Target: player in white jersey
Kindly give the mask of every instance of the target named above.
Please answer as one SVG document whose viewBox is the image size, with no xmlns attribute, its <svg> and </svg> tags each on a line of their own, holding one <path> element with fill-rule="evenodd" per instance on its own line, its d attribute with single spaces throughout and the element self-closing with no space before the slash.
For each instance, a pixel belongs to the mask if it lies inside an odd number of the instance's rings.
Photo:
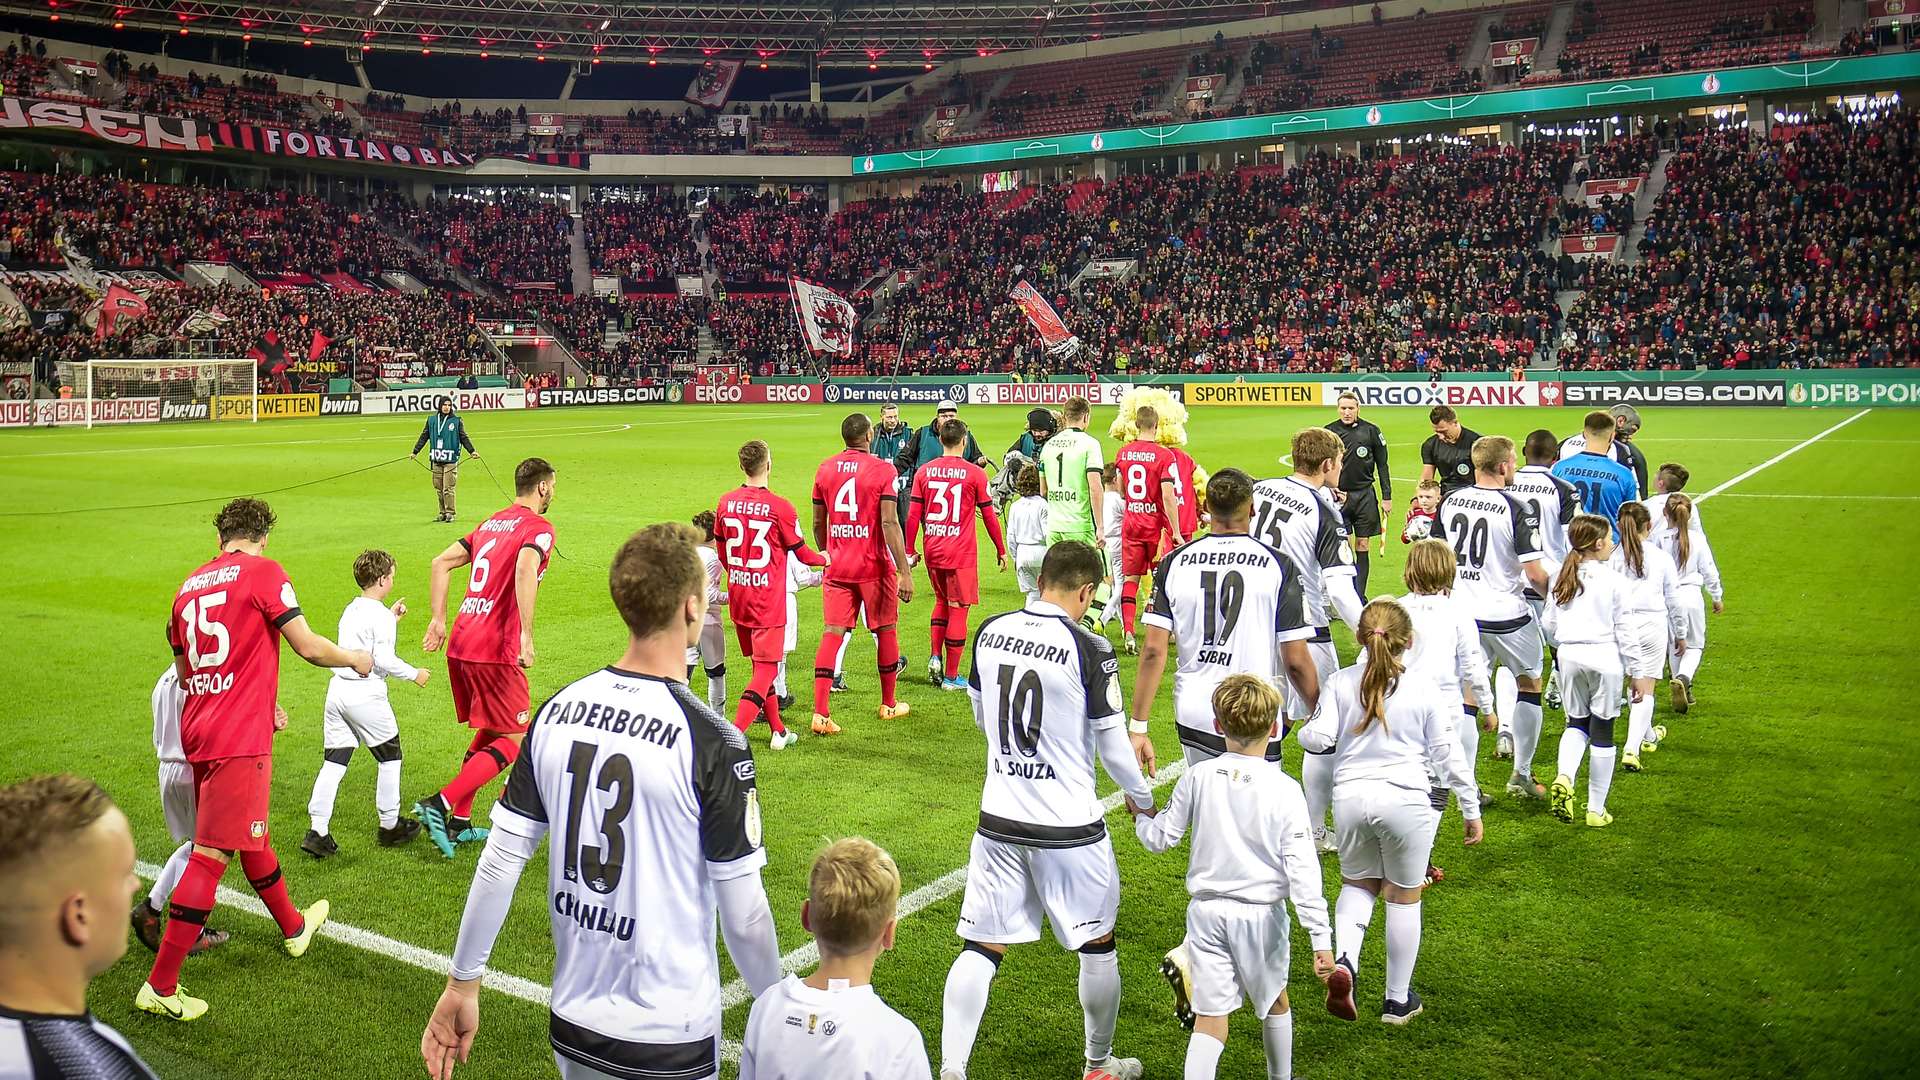
<svg viewBox="0 0 1920 1080">
<path fill-rule="evenodd" d="M 1583 756 L 1590 760 L 1586 825 L 1600 829 L 1613 821 L 1606 804 L 1617 756 L 1614 730 L 1621 703 L 1622 657 L 1633 637 L 1626 606 L 1627 584 L 1607 563 L 1613 551 L 1612 523 L 1597 515 L 1580 514 L 1569 529 L 1570 553 L 1554 580 L 1543 619 L 1560 640 L 1566 723 L 1558 748 L 1557 774 L 1550 793 L 1553 816 L 1567 822 L 1573 822 L 1573 783 Z"/>
<path fill-rule="evenodd" d="M 1453 592 L 1457 567 L 1456 555 L 1444 541 L 1429 538 L 1418 541 L 1409 549 L 1403 579 L 1410 592 L 1398 601 L 1413 623 L 1413 643 L 1402 659 L 1408 671 L 1433 681 L 1447 706 L 1459 701 L 1463 714 L 1456 727 L 1466 768 L 1471 775 L 1477 767 L 1479 743 L 1479 703 L 1492 703 L 1488 672 L 1479 644 L 1477 626 L 1460 599 Z"/>
<path fill-rule="evenodd" d="M 1546 790 L 1532 778 L 1532 764 L 1541 735 L 1542 629 L 1528 607 L 1524 593 L 1529 584 L 1544 595 L 1548 580 L 1538 539 L 1539 519 L 1529 506 L 1507 489 L 1516 468 L 1515 444 L 1505 437 L 1485 436 L 1474 443 L 1471 453 L 1476 483 L 1447 493 L 1436 514 L 1431 535 L 1452 545 L 1458 563 L 1455 590 L 1475 620 L 1490 672 L 1497 663 L 1511 669 L 1519 692 L 1513 720 L 1514 766 L 1506 790 L 1525 797 L 1541 798 Z"/>
<path fill-rule="evenodd" d="M 1318 702 L 1319 675 L 1307 643 L 1312 631 L 1302 603 L 1306 576 L 1283 554 L 1248 534 L 1253 486 L 1250 476 L 1239 469 L 1224 469 L 1210 477 L 1205 494 L 1212 532 L 1169 552 L 1156 567 L 1153 598 L 1143 620 L 1145 628 L 1136 680 L 1130 737 L 1142 769 L 1152 776 L 1157 762 L 1147 726 L 1172 645 L 1178 653 L 1173 718 L 1189 766 L 1223 754 L 1227 749 L 1214 724 L 1212 692 L 1233 673 L 1256 674 L 1275 684 L 1290 679 L 1306 706 L 1295 714 L 1304 717 Z M 1269 760 L 1280 761 L 1282 742 L 1277 736 L 1266 750 Z M 1285 731 L 1289 721 L 1284 709 L 1276 717 Z"/>
<path fill-rule="evenodd" d="M 1181 777 L 1166 807 L 1157 816 L 1135 818 L 1136 837 L 1150 852 L 1164 852 L 1182 839 L 1192 821 L 1193 839 L 1186 884 L 1191 898 L 1186 918 L 1187 977 L 1163 966 L 1180 999 L 1180 1018 L 1191 1026 L 1185 1080 L 1213 1078 L 1228 1034 L 1228 1018 L 1244 997 L 1262 1021 L 1269 1080 L 1292 1080 L 1292 1017 L 1286 990 L 1289 951 L 1285 901 L 1292 900 L 1296 916 L 1313 941 L 1315 973 L 1324 980 L 1333 971 L 1332 938 L 1304 797 L 1298 784 L 1265 756 L 1269 742 L 1278 737 L 1284 697 L 1268 680 L 1238 673 L 1219 683 L 1211 699 L 1216 725 L 1227 744 L 1227 753 L 1196 765 Z"/>
<path fill-rule="evenodd" d="M 1262 481 L 1255 487 L 1253 499 L 1253 532 L 1302 569 L 1305 613 L 1313 632 L 1308 644 L 1322 681 L 1340 667 L 1331 635 L 1329 606 L 1350 628 L 1357 621 L 1361 608 L 1344 519 L 1328 494 L 1328 485 L 1338 480 L 1345 447 L 1339 436 L 1323 427 L 1309 427 L 1295 434 L 1291 446 L 1293 476 Z M 1329 852 L 1334 848 L 1326 822 L 1331 803 L 1332 769 L 1324 755 L 1309 754 L 1302 759 L 1301 776 L 1319 850 Z M 1289 702 L 1295 715 L 1304 715 L 1312 710 L 1296 697 Z"/>
<path fill-rule="evenodd" d="M 1119 595 L 1121 587 L 1122 530 L 1125 511 L 1125 501 L 1120 492 L 1117 463 L 1107 463 L 1103 468 L 1103 481 L 1105 496 L 1102 505 L 1102 538 L 1108 569 L 1107 584 L 1111 595 Z M 1099 615 L 1101 629 L 1119 618 L 1119 604 L 1109 603 Z"/>
<path fill-rule="evenodd" d="M 1328 979 L 1328 1009 L 1341 1019 L 1357 1019 L 1353 990 L 1376 895 L 1386 901 L 1386 953 L 1383 1022 L 1402 1025 L 1423 1010 L 1422 999 L 1410 988 L 1421 936 L 1421 899 L 1446 790 L 1430 788 L 1430 777 L 1439 777 L 1456 796 L 1464 821 L 1465 844 L 1477 844 L 1483 836 L 1478 792 L 1454 734 L 1451 705 L 1430 680 L 1406 669 L 1404 658 L 1415 637 L 1412 618 L 1396 601 L 1380 598 L 1367 606 L 1355 630 L 1361 646 L 1361 661 L 1336 673 L 1329 681 L 1321 713 L 1297 734 L 1304 747 L 1335 752 L 1334 813 L 1343 886 L 1336 900 L 1334 927 L 1338 967 Z"/>
<path fill-rule="evenodd" d="M 180 721 L 187 694 L 181 690 L 176 665 L 169 664 L 151 692 L 152 739 L 158 762 L 158 784 L 164 819 L 171 835 L 179 844 L 156 876 L 145 903 L 133 905 L 131 919 L 135 936 L 151 950 L 158 951 L 164 927 L 163 913 L 170 894 L 185 871 L 192 854 L 197 807 L 192 770 L 181 744 Z M 189 953 L 194 955 L 225 943 L 231 935 L 226 931 L 204 928 Z M 276 706 L 277 719 L 283 717 Z"/>
<path fill-rule="evenodd" d="M 1649 543 L 1652 517 L 1643 503 L 1630 502 L 1622 506 L 1616 527 L 1621 539 L 1608 565 L 1622 577 L 1626 590 L 1624 604 L 1632 635 L 1623 644 L 1622 656 L 1629 687 L 1629 717 L 1627 737 L 1619 763 L 1630 772 L 1642 771 L 1641 754 L 1653 752 L 1666 733 L 1666 726 L 1653 724 L 1655 683 L 1661 675 L 1669 649 L 1675 650 L 1676 659 L 1684 659 L 1686 650 L 1684 605 L 1677 568 L 1668 552 Z"/>
<path fill-rule="evenodd" d="M 1714 615 L 1724 611 L 1724 591 L 1720 573 L 1705 534 L 1697 528 L 1694 499 L 1682 493 L 1672 492 L 1663 500 L 1661 514 L 1655 521 L 1651 537 L 1655 545 L 1667 551 L 1676 564 L 1682 609 L 1684 654 L 1677 651 L 1672 664 L 1671 699 L 1675 712 L 1685 714 L 1694 702 L 1693 684 L 1706 644 L 1706 610 L 1700 594 L 1703 586 L 1711 598 Z"/>
<path fill-rule="evenodd" d="M 1104 574 L 1101 557 L 1090 544 L 1066 539 L 1052 545 L 1042 566 L 1042 601 L 983 621 L 975 637 L 968 685 L 976 721 L 987 737 L 987 769 L 979 824 L 972 846 L 957 934 L 967 942 L 949 973 L 943 994 L 942 1080 L 963 1080 L 996 971 L 1008 945 L 1039 940 L 1043 917 L 1061 947 L 1080 953 L 1079 997 L 1084 1013 L 1086 1077 L 1137 1080 L 1143 1070 L 1138 1060 L 1113 1057 L 1111 1046 L 1122 993 L 1114 933 L 1119 897 L 1118 870 L 1100 799 L 1095 795 L 1094 755 L 1124 793 L 1129 811 L 1152 813 L 1152 793 L 1127 741 L 1117 659 L 1109 642 L 1079 626 Z"/>
<path fill-rule="evenodd" d="M 658 524 L 637 532 L 615 553 L 609 589 L 631 636 L 619 661 L 572 682 L 539 708 L 493 817 L 493 829 L 476 870 L 454 952 L 451 975 L 421 1040 L 429 1075 L 444 1080 L 470 1053 L 479 1021 L 478 998 L 481 977 L 525 866 L 551 831 L 545 898 L 554 944 L 550 1036 L 560 1074 L 566 1080 L 649 1077 L 707 1080 L 718 1075 L 722 1004 L 714 934 L 717 913 L 731 959 L 755 997 L 779 980 L 779 952 L 760 872 L 766 861 L 753 763 L 744 735 L 709 709 L 683 682 L 685 649 L 699 633 L 706 607 L 706 578 L 695 550 L 699 536 L 685 524 Z"/>
<path fill-rule="evenodd" d="M 412 840 L 422 829 L 417 819 L 399 817 L 402 754 L 397 724 L 387 693 L 386 678 L 399 678 L 426 687 L 430 673 L 401 659 L 396 653 L 397 621 L 407 613 L 404 599 L 389 605 L 384 601 L 394 586 L 395 561 L 388 552 L 369 548 L 356 558 L 352 571 L 362 593 L 348 604 L 340 618 L 338 640 L 351 643 L 342 647 L 369 651 L 373 658 L 373 670 L 364 677 L 349 668 L 335 669 L 328 685 L 323 714 L 323 763 L 314 784 L 309 803 L 310 828 L 300 846 L 311 856 L 324 859 L 337 853 L 339 847 L 330 834 L 330 823 L 339 787 L 357 746 L 365 746 L 377 765 L 375 808 L 378 817 L 377 842 L 383 846 L 399 846 Z M 466 843 L 485 838 L 483 829 L 471 828 L 459 833 Z"/>
<path fill-rule="evenodd" d="M 1543 568 L 1550 578 L 1565 558 L 1567 550 L 1566 528 L 1581 509 L 1579 490 L 1568 481 L 1552 473 L 1551 468 L 1561 458 L 1560 445 L 1549 430 L 1537 429 L 1528 435 L 1521 449 L 1526 463 L 1514 473 L 1508 489 L 1531 508 L 1540 521 L 1538 538 L 1544 558 Z M 1544 701 L 1548 707 L 1560 705 L 1552 655 L 1557 644 L 1548 636 L 1549 663 Z M 1529 584 L 1525 591 L 1525 598 L 1536 620 L 1540 619 L 1544 603 L 1543 595 Z M 1511 753 L 1510 717 L 1502 716 L 1503 753 Z M 1584 435 L 1576 435 L 1575 439 L 1584 442 Z"/>
<path fill-rule="evenodd" d="M 888 854 L 862 837 L 837 841 L 816 857 L 810 872 L 809 895 L 802 908 L 802 921 L 817 941 L 821 964 L 810 976 L 789 975 L 760 996 L 751 1010 L 741 1051 L 739 1080 L 930 1080 L 930 1067 L 920 1031 L 878 997 L 872 984 L 873 967 L 880 953 L 893 945 L 900 880 L 897 866 Z"/>
<path fill-rule="evenodd" d="M 706 537 L 697 548 L 706 578 L 707 611 L 697 641 L 688 647 L 686 660 L 689 685 L 696 665 L 704 670 L 707 680 L 707 700 L 709 707 L 722 717 L 727 715 L 726 645 L 723 616 L 727 598 L 723 567 L 716 549 L 715 514 L 711 509 L 695 514 L 691 524 Z"/>
</svg>

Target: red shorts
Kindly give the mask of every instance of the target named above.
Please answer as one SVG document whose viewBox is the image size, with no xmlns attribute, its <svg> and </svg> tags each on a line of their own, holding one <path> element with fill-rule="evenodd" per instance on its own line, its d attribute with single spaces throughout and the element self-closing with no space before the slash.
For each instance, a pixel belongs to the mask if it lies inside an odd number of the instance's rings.
<svg viewBox="0 0 1920 1080">
<path fill-rule="evenodd" d="M 936 601 L 949 605 L 975 606 L 979 603 L 979 576 L 977 567 L 969 567 L 948 569 L 928 566 L 927 572 Z"/>
<path fill-rule="evenodd" d="M 750 627 L 736 623 L 735 627 L 741 651 L 750 661 L 777 664 L 785 659 L 785 626 L 763 627 Z"/>
<path fill-rule="evenodd" d="M 191 762 L 197 806 L 193 839 L 196 844 L 223 851 L 257 851 L 269 846 L 268 812 L 270 797 L 272 764 L 270 755 L 257 755 Z"/>
<path fill-rule="evenodd" d="M 508 734 L 525 733 L 530 723 L 530 688 L 525 670 L 514 664 L 467 661 L 448 658 L 447 663 L 449 681 L 458 720 L 473 729 Z"/>
<path fill-rule="evenodd" d="M 898 617 L 898 581 L 890 575 L 880 579 L 858 582 L 825 581 L 822 586 L 824 622 L 826 626 L 854 627 L 863 612 L 867 629 L 873 630 L 894 625 Z"/>
<path fill-rule="evenodd" d="M 1151 536 L 1123 535 L 1121 575 L 1131 577 L 1144 577 L 1153 574 L 1159 537 Z"/>
</svg>

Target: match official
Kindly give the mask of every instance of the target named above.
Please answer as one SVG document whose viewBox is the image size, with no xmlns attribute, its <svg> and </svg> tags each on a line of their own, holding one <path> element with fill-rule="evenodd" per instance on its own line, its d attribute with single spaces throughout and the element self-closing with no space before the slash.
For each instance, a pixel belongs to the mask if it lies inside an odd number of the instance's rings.
<svg viewBox="0 0 1920 1080">
<path fill-rule="evenodd" d="M 415 458 L 423 447 L 429 447 L 430 473 L 440 508 L 436 521 L 449 522 L 455 520 L 455 498 L 461 448 L 474 458 L 479 456 L 464 429 L 463 420 L 455 413 L 452 398 L 444 396 L 439 399 L 436 412 L 428 417 L 411 453 Z"/>
<path fill-rule="evenodd" d="M 1359 396 L 1351 391 L 1342 391 L 1337 398 L 1338 418 L 1325 426 L 1341 438 L 1344 445 L 1343 467 L 1338 482 L 1341 499 L 1341 511 L 1354 545 L 1357 592 L 1364 602 L 1370 565 L 1369 545 L 1371 538 L 1382 535 L 1384 521 L 1388 519 L 1392 507 L 1388 449 L 1383 433 L 1377 426 L 1358 417 Z M 1377 501 L 1372 488 L 1377 475 L 1379 489 Z"/>
</svg>

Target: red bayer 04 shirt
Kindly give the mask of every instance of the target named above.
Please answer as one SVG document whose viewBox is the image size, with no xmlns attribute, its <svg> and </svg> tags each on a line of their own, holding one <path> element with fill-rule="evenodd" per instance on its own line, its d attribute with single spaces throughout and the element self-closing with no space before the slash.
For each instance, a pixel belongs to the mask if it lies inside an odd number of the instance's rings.
<svg viewBox="0 0 1920 1080">
<path fill-rule="evenodd" d="M 851 583 L 878 580 L 896 573 L 881 527 L 883 502 L 893 497 L 896 472 L 893 465 L 862 449 L 850 448 L 820 464 L 812 491 L 812 502 L 827 509 L 826 553 L 831 561 L 826 573 L 826 581 Z"/>
<path fill-rule="evenodd" d="M 554 529 L 550 522 L 534 510 L 514 504 L 496 512 L 460 542 L 470 555 L 470 572 L 466 593 L 460 604 L 447 649 L 448 659 L 479 663 L 518 664 L 520 625 L 515 579 L 519 552 L 530 549 L 538 555 L 538 573 L 543 577 L 554 547 Z"/>
<path fill-rule="evenodd" d="M 925 537 L 924 546 L 927 565 L 941 570 L 978 569 L 978 552 L 975 518 L 981 510 L 992 506 L 987 475 L 981 467 L 958 457 L 943 456 L 921 467 L 915 474 L 911 496 L 914 505 L 909 518 L 916 516 Z"/>
<path fill-rule="evenodd" d="M 817 566 L 819 558 L 806 548 L 799 534 L 797 512 L 789 501 L 763 487 L 741 486 L 720 497 L 716 513 L 717 550 L 728 575 L 728 611 L 737 627 L 775 628 L 785 626 L 789 553 L 798 550 L 802 561 Z"/>
<path fill-rule="evenodd" d="M 1172 450 L 1156 443 L 1136 440 L 1125 445 L 1115 457 L 1120 491 L 1125 504 L 1122 525 L 1123 536 L 1156 538 L 1167 524 L 1161 503 L 1161 484 L 1172 478 L 1177 463 Z"/>
<path fill-rule="evenodd" d="M 270 754 L 279 669 L 279 628 L 302 614 L 290 581 L 279 563 L 267 558 L 237 551 L 223 553 L 194 572 L 179 588 L 173 602 L 166 635 L 175 656 L 185 656 L 191 674 L 180 684 L 187 696 L 181 718 L 181 744 L 189 762 Z"/>
</svg>

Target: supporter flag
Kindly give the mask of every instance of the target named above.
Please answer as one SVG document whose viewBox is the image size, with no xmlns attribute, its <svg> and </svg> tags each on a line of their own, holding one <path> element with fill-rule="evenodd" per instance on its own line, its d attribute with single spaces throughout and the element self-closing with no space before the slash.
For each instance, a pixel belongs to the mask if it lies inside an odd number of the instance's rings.
<svg viewBox="0 0 1920 1080">
<path fill-rule="evenodd" d="M 742 62 L 738 60 L 710 60 L 700 70 L 685 92 L 683 100 L 713 109 L 720 109 L 726 104 L 734 84 L 742 68 Z"/>
<path fill-rule="evenodd" d="M 309 362 L 315 362 L 319 360 L 332 340 L 321 331 L 316 329 L 313 334 L 307 357 Z"/>
<path fill-rule="evenodd" d="M 54 242 L 73 281 L 91 296 L 100 296 L 104 290 L 104 280 L 99 271 L 95 269 L 92 259 L 80 253 L 69 243 L 63 227 L 58 227 L 55 232 Z"/>
<path fill-rule="evenodd" d="M 283 372 L 287 365 L 285 350 L 276 331 L 268 330 L 258 336 L 246 355 L 255 360 L 257 365 L 275 373 Z"/>
<path fill-rule="evenodd" d="M 121 284 L 113 283 L 108 288 L 99 306 L 96 327 L 96 337 L 103 340 L 113 333 L 119 320 L 123 318 L 138 318 L 149 314 L 149 306 L 146 300 Z"/>
<path fill-rule="evenodd" d="M 1038 332 L 1049 355 L 1057 357 L 1071 354 L 1079 348 L 1080 341 L 1066 326 L 1049 301 L 1029 282 L 1023 279 L 1009 292 L 1009 298 L 1017 303 Z"/>
<path fill-rule="evenodd" d="M 853 350 L 856 313 L 852 304 L 845 298 L 827 288 L 796 277 L 789 280 L 795 313 L 804 340 L 811 352 L 817 354 L 825 353 L 850 358 Z"/>
<path fill-rule="evenodd" d="M 176 334 L 183 337 L 206 336 L 218 334 L 231 319 L 224 315 L 217 306 L 210 309 L 196 309 L 176 327 Z"/>
</svg>

